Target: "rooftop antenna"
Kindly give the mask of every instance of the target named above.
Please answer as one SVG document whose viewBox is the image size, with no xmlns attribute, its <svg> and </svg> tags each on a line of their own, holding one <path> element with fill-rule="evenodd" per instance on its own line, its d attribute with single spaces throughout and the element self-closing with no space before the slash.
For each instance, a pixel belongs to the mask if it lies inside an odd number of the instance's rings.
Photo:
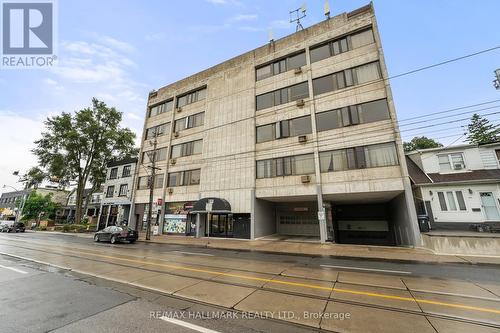
<svg viewBox="0 0 500 333">
<path fill-rule="evenodd" d="M 329 18 L 330 20 L 330 8 L 329 1 L 327 0 L 325 0 L 324 7 L 324 14 L 328 20 Z"/>
<path fill-rule="evenodd" d="M 271 44 L 274 41 L 272 28 L 269 28 L 268 35 L 268 39 Z"/>
<path fill-rule="evenodd" d="M 293 10 L 289 12 L 290 16 L 290 23 L 292 23 L 296 22 L 296 32 L 304 29 L 300 21 L 302 18 L 306 17 L 306 4 L 303 4 L 301 7 L 295 10 Z"/>
</svg>

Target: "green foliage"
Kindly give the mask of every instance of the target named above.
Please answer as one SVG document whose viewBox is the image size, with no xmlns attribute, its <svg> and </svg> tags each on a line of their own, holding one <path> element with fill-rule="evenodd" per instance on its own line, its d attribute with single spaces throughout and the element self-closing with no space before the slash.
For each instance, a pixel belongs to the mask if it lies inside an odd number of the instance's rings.
<svg viewBox="0 0 500 333">
<path fill-rule="evenodd" d="M 23 214 L 22 221 L 37 220 L 42 217 L 54 218 L 56 211 L 61 208 L 61 205 L 52 201 L 52 193 L 45 195 L 39 194 L 35 191 L 32 191 L 28 197 L 25 202 L 22 214 Z"/>
<path fill-rule="evenodd" d="M 65 185 L 72 181 L 76 181 L 77 187 L 76 191 L 77 195 L 75 223 L 79 223 L 82 217 L 83 191 L 85 186 L 89 181 L 94 189 L 99 189 L 106 177 L 106 165 L 110 160 L 127 156 L 134 152 L 134 143 L 135 135 L 130 129 L 119 127 L 123 115 L 113 107 L 108 107 L 105 103 L 93 98 L 92 107 L 83 109 L 72 114 L 64 112 L 60 115 L 48 118 L 45 122 L 46 131 L 42 133 L 42 138 L 35 142 L 36 147 L 32 152 L 37 156 L 40 165 L 51 178 L 59 180 L 60 184 Z"/>
<path fill-rule="evenodd" d="M 472 144 L 484 144 L 494 142 L 499 140 L 499 136 L 500 130 L 498 125 L 494 125 L 490 123 L 488 119 L 484 118 L 477 114 L 474 114 L 471 118 L 470 124 L 468 126 L 468 132 L 467 141 Z"/>
<path fill-rule="evenodd" d="M 24 184 L 26 189 L 30 188 L 34 188 L 36 189 L 47 177 L 45 173 L 41 168 L 37 167 L 32 167 L 22 176 L 20 181 Z"/>
<path fill-rule="evenodd" d="M 75 233 L 80 233 L 87 232 L 88 227 L 87 225 L 79 224 L 64 224 L 61 229 L 55 228 L 55 230 L 61 230 L 64 232 L 66 232 L 71 233 L 71 232 Z"/>
<path fill-rule="evenodd" d="M 426 136 L 422 136 L 418 137 L 414 137 L 410 142 L 404 142 L 404 150 L 408 152 L 413 151 L 419 149 L 435 148 L 442 147 L 443 145 L 433 139 L 425 137 Z"/>
</svg>

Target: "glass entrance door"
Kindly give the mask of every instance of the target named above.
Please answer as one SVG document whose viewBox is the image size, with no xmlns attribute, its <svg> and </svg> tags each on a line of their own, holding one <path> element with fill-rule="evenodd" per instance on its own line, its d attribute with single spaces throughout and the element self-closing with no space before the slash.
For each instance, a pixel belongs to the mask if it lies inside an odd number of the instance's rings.
<svg viewBox="0 0 500 333">
<path fill-rule="evenodd" d="M 495 199 L 492 192 L 482 192 L 480 193 L 481 201 L 486 220 L 500 220 L 500 214 L 499 214 Z"/>
<path fill-rule="evenodd" d="M 210 221 L 207 222 L 210 224 L 210 232 L 209 236 L 216 237 L 233 237 L 233 222 L 229 215 L 225 214 L 211 214 L 210 217 Z M 205 236 L 208 236 L 208 233 L 206 232 Z"/>
</svg>

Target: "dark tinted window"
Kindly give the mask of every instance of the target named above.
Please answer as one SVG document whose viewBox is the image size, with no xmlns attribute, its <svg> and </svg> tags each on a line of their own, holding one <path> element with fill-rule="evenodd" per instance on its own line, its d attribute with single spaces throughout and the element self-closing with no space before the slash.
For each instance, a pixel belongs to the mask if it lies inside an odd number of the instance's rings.
<svg viewBox="0 0 500 333">
<path fill-rule="evenodd" d="M 307 116 L 298 118 L 289 121 L 289 126 L 290 136 L 296 136 L 313 133 L 312 132 L 311 121 L 310 116 Z"/>
<path fill-rule="evenodd" d="M 330 46 L 331 45 L 327 44 L 326 45 L 320 46 L 310 50 L 310 54 L 311 62 L 315 62 L 329 57 L 331 56 L 330 51 Z"/>
<path fill-rule="evenodd" d="M 261 95 L 257 96 L 256 99 L 257 106 L 257 110 L 259 110 L 271 107 L 274 105 L 274 92 L 270 92 L 272 93 L 268 93 Z"/>
<path fill-rule="evenodd" d="M 301 67 L 305 65 L 306 65 L 306 58 L 305 51 L 294 56 L 289 57 L 288 60 L 288 69 L 293 69 Z"/>
<path fill-rule="evenodd" d="M 372 122 L 389 119 L 390 118 L 389 113 L 387 102 L 384 98 L 383 100 L 379 100 L 358 105 L 359 114 L 362 123 L 367 123 Z"/>
<path fill-rule="evenodd" d="M 298 54 L 282 59 L 273 62 L 260 67 L 256 67 L 256 81 L 275 75 L 285 72 L 292 69 L 301 67 L 306 65 L 306 60 L 305 51 Z"/>
<path fill-rule="evenodd" d="M 332 75 L 326 75 L 328 76 L 321 77 L 313 80 L 313 91 L 315 95 L 317 95 L 334 90 L 333 80 Z"/>
<path fill-rule="evenodd" d="M 257 127 L 256 133 L 256 137 L 257 143 L 259 143 L 274 140 L 275 138 L 275 123 Z"/>
<path fill-rule="evenodd" d="M 308 86 L 307 82 L 304 82 L 290 87 L 290 101 L 294 101 L 300 99 L 307 98 L 309 95 Z"/>
</svg>

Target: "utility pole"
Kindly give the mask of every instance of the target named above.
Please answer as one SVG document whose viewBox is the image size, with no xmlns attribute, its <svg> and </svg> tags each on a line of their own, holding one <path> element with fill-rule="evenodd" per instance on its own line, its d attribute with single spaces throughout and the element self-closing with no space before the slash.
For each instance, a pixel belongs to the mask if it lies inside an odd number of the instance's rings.
<svg viewBox="0 0 500 333">
<path fill-rule="evenodd" d="M 156 167 L 156 161 L 157 139 L 157 129 L 155 129 L 153 134 L 154 136 L 150 142 L 153 146 L 153 149 L 149 156 L 152 165 L 147 167 L 151 169 L 151 175 L 149 181 L 150 196 L 149 201 L 149 208 L 147 218 L 146 240 L 150 240 L 151 236 L 152 211 L 153 207 L 153 200 L 155 181 L 156 169 L 160 169 Z"/>
</svg>

